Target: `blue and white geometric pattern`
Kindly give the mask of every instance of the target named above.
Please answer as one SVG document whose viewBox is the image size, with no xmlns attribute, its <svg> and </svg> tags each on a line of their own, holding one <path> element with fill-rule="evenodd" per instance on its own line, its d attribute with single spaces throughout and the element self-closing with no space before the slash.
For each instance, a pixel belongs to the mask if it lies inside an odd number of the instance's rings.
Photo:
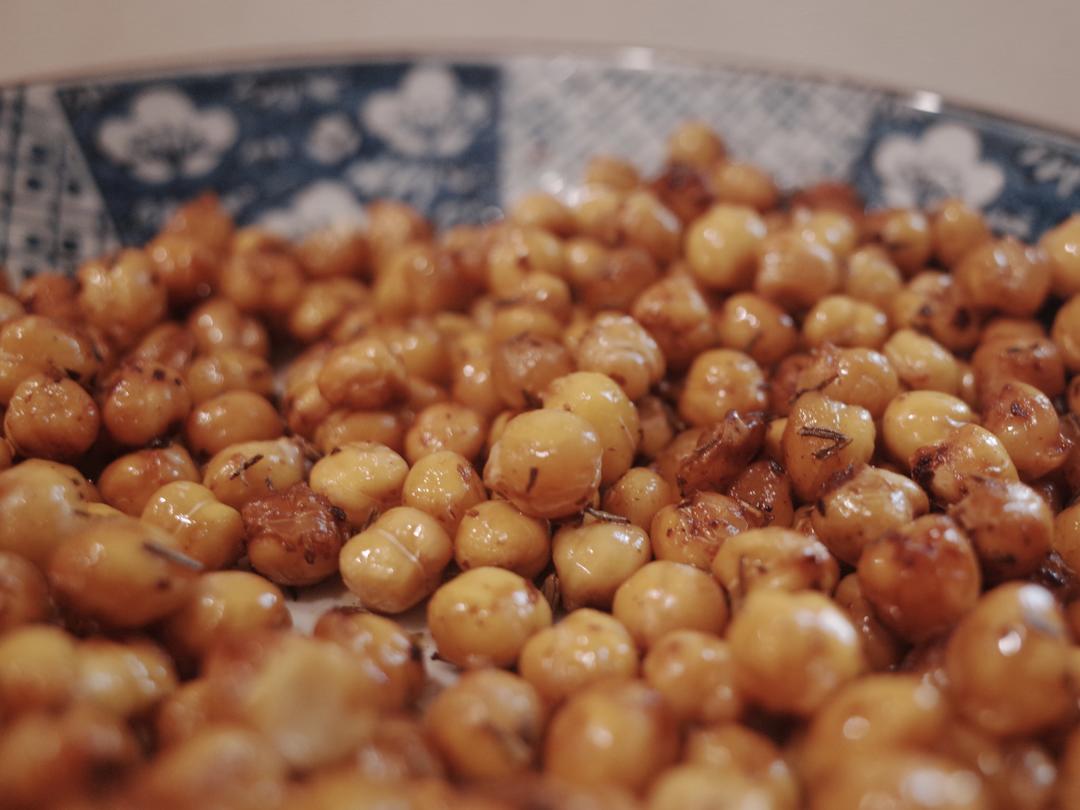
<svg viewBox="0 0 1080 810">
<path fill-rule="evenodd" d="M 895 93 L 758 71 L 661 63 L 642 70 L 593 59 L 553 56 L 468 61 L 425 59 L 278 66 L 0 89 L 0 263 L 15 277 L 49 268 L 71 272 L 84 258 L 149 238 L 177 205 L 205 189 L 214 189 L 241 223 L 257 223 L 293 237 L 325 223 L 363 221 L 365 202 L 381 196 L 407 200 L 444 225 L 491 219 L 506 202 L 537 186 L 559 194 L 571 191 L 589 156 L 602 152 L 627 157 L 648 171 L 660 165 L 665 135 L 681 120 L 698 117 L 717 126 L 734 156 L 765 166 L 786 189 L 826 178 L 849 178 L 872 205 L 924 205 L 944 196 L 959 196 L 984 210 L 994 227 L 1031 239 L 1080 207 L 1080 140 L 947 105 L 926 113 Z"/>
</svg>

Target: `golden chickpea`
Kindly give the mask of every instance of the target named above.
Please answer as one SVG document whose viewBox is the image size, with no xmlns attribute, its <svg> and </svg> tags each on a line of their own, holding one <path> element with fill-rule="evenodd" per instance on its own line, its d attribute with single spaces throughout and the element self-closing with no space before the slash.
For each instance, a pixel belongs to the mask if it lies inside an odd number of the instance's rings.
<svg viewBox="0 0 1080 810">
<path fill-rule="evenodd" d="M 53 551 L 86 522 L 86 505 L 98 500 L 97 491 L 75 468 L 39 459 L 29 459 L 0 473 L 0 512 L 5 517 L 0 522 L 0 551 L 16 553 L 42 569 L 46 568 Z"/>
<path fill-rule="evenodd" d="M 398 411 L 357 411 L 336 410 L 321 418 L 314 431 L 314 442 L 319 451 L 326 455 L 341 447 L 355 443 L 368 443 L 384 445 L 399 454 L 405 453 L 405 440 L 408 414 Z M 316 395 L 321 398 L 316 389 Z"/>
<path fill-rule="evenodd" d="M 558 577 L 563 604 L 568 611 L 585 606 L 609 609 L 620 586 L 650 561 L 652 554 L 648 532 L 631 524 L 612 521 L 601 521 L 578 526 L 566 525 L 556 533 L 552 543 L 552 557 Z"/>
<path fill-rule="evenodd" d="M 1080 296 L 1072 296 L 1058 311 L 1054 319 L 1051 332 L 1051 336 L 1061 355 L 1063 361 L 1069 372 L 1075 372 L 1080 369 Z"/>
<path fill-rule="evenodd" d="M 847 615 L 860 635 L 864 654 L 871 671 L 884 671 L 894 668 L 900 661 L 903 651 L 903 644 L 878 618 L 873 607 L 865 597 L 857 574 L 851 573 L 841 579 L 833 595 L 834 601 Z"/>
<path fill-rule="evenodd" d="M 303 288 L 288 315 L 287 326 L 290 335 L 302 343 L 310 343 L 330 335 L 345 315 L 365 306 L 370 306 L 370 296 L 367 288 L 360 282 L 347 278 L 331 278 L 310 283 Z"/>
<path fill-rule="evenodd" d="M 241 311 L 271 317 L 285 317 L 300 297 L 305 284 L 302 269 L 288 246 L 257 232 L 239 232 L 233 242 L 233 251 L 221 268 L 218 284 L 220 294 L 234 303 Z"/>
<path fill-rule="evenodd" d="M 726 291 L 746 290 L 753 284 L 758 249 L 767 233 L 765 223 L 752 208 L 740 205 L 721 204 L 713 207 L 691 224 L 687 231 L 685 251 L 688 263 L 694 278 L 705 288 Z"/>
<path fill-rule="evenodd" d="M 154 271 L 172 302 L 184 303 L 210 295 L 211 285 L 216 279 L 218 257 L 213 249 L 192 235 L 172 232 L 162 232 L 146 245 L 146 250 Z"/>
<path fill-rule="evenodd" d="M 0 402 L 7 405 L 21 381 L 35 373 L 54 373 L 60 371 L 73 382 L 87 385 L 92 384 L 101 367 L 102 358 L 95 354 L 95 347 L 89 338 L 66 328 L 48 318 L 34 314 L 8 321 L 0 325 Z"/>
<path fill-rule="evenodd" d="M 1004 383 L 994 394 L 984 398 L 982 425 L 998 437 L 1022 478 L 1033 479 L 1046 475 L 1064 464 L 1072 444 L 1062 436 L 1059 418 L 1053 404 L 1047 396 L 1036 388 L 1018 381 Z"/>
<path fill-rule="evenodd" d="M 493 359 L 491 341 L 488 335 L 481 332 L 471 332 L 459 337 L 451 346 L 452 385 L 451 390 L 453 400 L 472 409 L 485 418 L 491 418 L 503 408 L 503 402 L 495 389 L 492 374 Z"/>
<path fill-rule="evenodd" d="M 486 500 L 486 493 L 479 475 L 469 461 L 460 455 L 451 451 L 440 451 L 423 457 L 413 467 L 404 481 L 402 499 L 404 505 L 420 509 L 435 518 L 452 538 L 462 518 L 471 508 Z"/>
<path fill-rule="evenodd" d="M 521 409 L 527 406 L 534 407 L 539 403 L 541 393 L 552 380 L 570 373 L 574 368 L 568 350 L 557 340 L 524 332 L 494 347 L 492 372 L 495 389 L 507 407 Z"/>
<path fill-rule="evenodd" d="M 840 348 L 827 345 L 812 352 L 810 363 L 800 370 L 796 378 L 795 394 L 800 394 L 809 391 L 817 391 L 833 400 L 866 408 L 875 419 L 879 419 L 895 396 L 900 393 L 900 381 L 890 359 L 885 355 L 871 349 L 859 347 Z"/>
<path fill-rule="evenodd" d="M 362 231 L 338 224 L 320 228 L 310 233 L 296 247 L 296 254 L 308 276 L 319 279 L 347 276 L 367 276 L 370 271 L 370 252 L 367 237 Z"/>
<path fill-rule="evenodd" d="M 960 622 L 950 638 L 946 652 L 946 668 L 953 703 L 963 717 L 995 736 L 1028 735 L 1063 726 L 1075 719 L 1076 706 L 1070 690 L 1069 661 L 1071 641 L 1061 608 L 1050 592 L 1040 586 L 1028 583 L 1008 583 L 988 592 Z"/>
<path fill-rule="evenodd" d="M 975 373 L 977 390 L 980 400 L 994 393 L 1005 381 L 1016 380 L 1034 386 L 1051 398 L 1061 395 L 1065 390 L 1065 370 L 1063 358 L 1056 344 L 1046 337 L 998 339 L 981 343 L 972 357 L 972 365 Z"/>
<path fill-rule="evenodd" d="M 103 501 L 126 515 L 139 516 L 159 488 L 173 482 L 197 482 L 199 478 L 198 470 L 186 450 L 180 444 L 172 444 L 159 449 L 140 450 L 117 458 L 104 469 L 97 480 Z"/>
<path fill-rule="evenodd" d="M 859 675 L 865 666 L 858 633 L 846 615 L 826 596 L 811 591 L 796 593 L 770 589 L 760 589 L 751 594 L 732 622 L 728 637 L 735 664 L 737 687 L 746 699 L 770 711 L 806 716 L 813 715 L 836 689 Z"/>
<path fill-rule="evenodd" d="M 982 778 L 984 786 L 996 800 L 996 806 L 1018 810 L 1038 810 L 1052 805 L 1058 773 L 1054 758 L 1043 744 L 1029 740 L 1001 741 L 966 724 L 954 723 L 949 726 L 944 739 L 937 750 L 954 761 L 964 765 Z"/>
<path fill-rule="evenodd" d="M 843 289 L 848 296 L 872 304 L 887 313 L 891 312 L 894 298 L 898 295 L 903 285 L 902 277 L 899 271 L 880 247 L 868 246 L 856 250 L 848 259 Z"/>
<path fill-rule="evenodd" d="M 929 511 L 929 501 L 924 491 L 909 478 L 878 467 L 862 466 L 853 469 L 840 479 L 817 500 L 810 517 L 814 532 L 837 558 L 851 565 L 856 565 L 866 545 L 886 532 L 907 526 L 916 518 Z"/>
<path fill-rule="evenodd" d="M 182 324 L 171 321 L 167 321 L 150 330 L 126 357 L 130 361 L 148 364 L 160 364 L 180 372 L 186 370 L 196 352 L 196 343 L 194 335 Z"/>
<path fill-rule="evenodd" d="M 675 630 L 663 636 L 651 647 L 642 664 L 644 681 L 664 697 L 678 718 L 685 722 L 711 723 L 732 720 L 740 714 L 742 707 L 741 699 L 734 683 L 734 666 L 728 644 L 716 636 L 693 630 Z"/>
<path fill-rule="evenodd" d="M 815 304 L 807 314 L 803 322 L 802 332 L 804 343 L 810 347 L 818 347 L 828 344 L 844 347 L 866 347 L 876 349 L 883 344 L 888 336 L 888 316 L 874 305 L 843 295 L 831 295 L 823 298 Z"/>
<path fill-rule="evenodd" d="M 539 591 L 528 581 L 512 572 L 492 567 L 479 567 L 465 572 L 437 589 L 427 607 L 428 626 L 441 657 L 459 666 L 472 669 L 488 666 L 513 667 L 528 637 L 552 624 L 551 608 Z"/>
<path fill-rule="evenodd" d="M 702 352 L 716 345 L 719 341 L 713 316 L 708 303 L 691 278 L 683 275 L 670 275 L 642 291 L 631 308 L 632 319 L 646 331 L 659 351 L 650 349 L 650 355 L 655 351 L 658 370 L 652 383 L 662 378 L 665 364 L 674 369 L 685 369 Z M 576 357 L 580 369 L 605 371 L 585 364 L 580 347 Z M 647 391 L 647 387 L 636 390 L 624 386 L 630 399 L 636 399 Z M 642 351 L 635 340 L 636 351 L 631 356 L 636 358 Z M 620 376 L 607 370 L 608 375 L 618 380 Z"/>
<path fill-rule="evenodd" d="M 210 725 L 214 707 L 209 705 L 212 694 L 212 685 L 206 678 L 198 678 L 180 685 L 160 702 L 154 715 L 153 727 L 157 743 L 162 749 L 171 747 L 190 738 Z"/>
<path fill-rule="evenodd" d="M 949 514 L 967 534 L 975 548 L 984 571 L 995 580 L 1023 577 L 1033 573 L 1050 550 L 1054 534 L 1054 517 L 1051 508 L 1035 490 L 1021 483 L 986 479 L 973 488 L 965 497 L 949 509 Z"/>
<path fill-rule="evenodd" d="M 78 459 L 92 446 L 97 437 L 101 421 L 97 406 L 83 388 L 70 379 L 34 374 L 24 379 L 14 391 L 3 419 L 4 433 L 20 455 L 63 461 Z"/>
<path fill-rule="evenodd" d="M 966 351 L 974 347 L 980 339 L 981 320 L 977 312 L 961 299 L 951 276 L 946 274 L 927 271 L 916 275 L 893 299 L 890 320 L 896 328 L 909 328 L 928 334 L 947 348 L 954 351 Z"/>
<path fill-rule="evenodd" d="M 673 487 L 661 476 L 649 468 L 635 467 L 628 470 L 604 492 L 602 506 L 605 511 L 625 518 L 634 525 L 647 530 L 651 526 L 654 516 L 663 508 L 675 502 L 677 494 Z"/>
<path fill-rule="evenodd" d="M 148 640 L 134 639 L 123 642 L 112 641 L 101 638 L 92 638 L 80 641 L 75 652 L 76 664 L 75 699 L 79 704 L 89 706 L 115 716 L 129 718 L 146 714 L 177 688 L 177 678 L 173 662 L 165 651 Z"/>
<path fill-rule="evenodd" d="M 202 483 L 213 492 L 219 501 L 238 509 L 251 499 L 275 492 L 282 492 L 305 478 L 305 461 L 302 447 L 294 440 L 282 438 L 275 440 L 237 443 L 229 446 L 217 453 L 205 466 Z"/>
<path fill-rule="evenodd" d="M 790 312 L 806 311 L 824 296 L 839 290 L 842 285 L 842 275 L 834 253 L 830 248 L 816 241 L 811 242 L 794 233 L 787 232 L 770 235 L 760 245 L 754 291 Z"/>
<path fill-rule="evenodd" d="M 777 589 L 789 591 L 818 590 L 829 596 L 839 580 L 839 569 L 837 563 L 828 550 L 817 538 L 789 529 L 770 527 L 748 530 L 727 539 L 716 554 L 711 567 L 712 573 L 728 594 L 733 611 L 738 611 L 751 593 L 759 589 Z"/>
<path fill-rule="evenodd" d="M 486 280 L 489 288 L 497 295 L 509 297 L 517 294 L 524 279 L 531 273 L 543 273 L 561 277 L 565 271 L 565 253 L 563 245 L 557 237 L 543 229 L 535 227 L 506 227 L 495 236 L 487 254 Z"/>
<path fill-rule="evenodd" d="M 716 166 L 710 175 L 711 184 L 717 200 L 724 203 L 748 206 L 759 211 L 767 211 L 776 207 L 779 197 L 779 192 L 772 178 L 760 168 L 747 163 L 732 161 L 725 161 Z"/>
<path fill-rule="evenodd" d="M 782 805 L 768 785 L 763 784 L 736 770 L 722 770 L 699 764 L 680 764 L 664 772 L 654 783 L 648 794 L 647 810 L 707 810 L 710 806 L 723 807 L 751 807 L 774 810 L 795 805 Z"/>
<path fill-rule="evenodd" d="M 351 442 L 339 446 L 314 464 L 310 474 L 310 485 L 313 491 L 324 496 L 336 507 L 344 511 L 349 523 L 356 527 L 364 527 L 380 512 L 400 502 L 403 488 L 409 469 L 404 459 L 388 447 L 379 444 L 363 442 Z"/>
<path fill-rule="evenodd" d="M 605 312 L 597 315 L 581 338 L 574 353 L 574 359 L 580 371 L 604 374 L 617 383 L 629 399 L 634 400 L 644 396 L 654 384 L 664 377 L 665 369 L 664 355 L 657 343 L 637 320 L 621 313 Z"/>
<path fill-rule="evenodd" d="M 1062 297 L 1069 297 L 1080 292 L 1080 233 L 1080 216 L 1074 214 L 1067 219 L 1043 235 L 1039 243 L 1040 248 L 1046 252 L 1052 271 L 1054 293 Z"/>
<path fill-rule="evenodd" d="M 454 684 L 441 692 L 430 705 L 424 720 L 425 728 L 452 771 L 461 778 L 477 780 L 511 776 L 529 769 L 536 759 L 545 723 L 544 707 L 537 692 L 527 680 L 507 672 L 488 669 L 466 673 Z"/>
<path fill-rule="evenodd" d="M 232 301 L 224 298 L 214 298 L 205 302 L 192 311 L 187 320 L 187 330 L 194 337 L 196 348 L 201 354 L 212 354 L 224 349 L 236 349 L 245 351 L 260 357 L 266 357 L 269 352 L 269 339 L 266 329 L 256 318 L 243 314 Z"/>
<path fill-rule="evenodd" d="M 597 493 L 601 478 L 603 448 L 596 432 L 585 418 L 561 409 L 543 409 L 522 414 L 510 420 L 499 439 L 491 449 L 484 471 L 484 483 L 492 490 L 509 500 L 523 512 L 534 517 L 549 518 L 564 517 L 580 511 Z"/>
<path fill-rule="evenodd" d="M 367 528 L 348 540 L 340 552 L 340 571 L 345 584 L 366 608 L 384 613 L 402 613 L 429 595 L 438 587 L 443 571 L 453 556 L 452 541 L 438 521 L 426 513 L 410 507 L 395 507 L 384 513 Z"/>
<path fill-rule="evenodd" d="M 556 712 L 550 724 L 544 747 L 544 768 L 549 775 L 582 785 L 617 785 L 633 791 L 640 791 L 677 759 L 679 746 L 677 722 L 660 694 L 639 681 L 618 679 L 599 682 L 576 693 Z"/>
<path fill-rule="evenodd" d="M 264 358 L 242 349 L 218 349 L 212 354 L 195 359 L 186 372 L 185 381 L 193 404 L 197 405 L 207 400 L 229 391 L 246 390 L 268 397 L 273 393 L 273 371 Z"/>
<path fill-rule="evenodd" d="M 925 753 L 894 749 L 874 752 L 837 769 L 813 794 L 810 810 L 862 810 L 868 796 L 881 801 L 882 806 L 902 810 L 988 810 L 993 806 L 978 775 L 948 759 Z"/>
<path fill-rule="evenodd" d="M 635 189 L 625 195 L 618 214 L 618 226 L 627 244 L 647 251 L 659 264 L 666 265 L 678 256 L 682 234 L 682 225 L 674 213 L 669 209 L 650 191 Z"/>
<path fill-rule="evenodd" d="M 812 501 L 820 495 L 832 477 L 851 465 L 868 462 L 873 454 L 875 438 L 875 428 L 870 412 L 861 407 L 837 402 L 817 392 L 808 392 L 799 397 L 792 408 L 782 438 L 782 450 L 785 466 L 797 495 L 803 500 Z"/>
<path fill-rule="evenodd" d="M 374 323 L 367 332 L 384 340 L 391 352 L 399 358 L 410 376 L 419 377 L 432 382 L 443 383 L 448 381 L 448 363 L 449 357 L 445 339 L 433 319 L 414 318 L 404 323 Z"/>
<path fill-rule="evenodd" d="M 947 268 L 954 268 L 974 248 L 990 240 L 992 235 L 981 213 L 971 208 L 960 199 L 948 199 L 939 204 L 934 211 L 930 221 L 933 252 L 940 263 Z"/>
<path fill-rule="evenodd" d="M 633 164 L 623 159 L 613 156 L 600 154 L 592 156 L 587 163 L 583 175 L 583 181 L 587 184 L 596 184 L 605 185 L 618 190 L 625 191 L 631 190 L 641 182 L 640 176 Z"/>
<path fill-rule="evenodd" d="M 452 254 L 425 243 L 415 242 L 395 250 L 377 270 L 373 293 L 376 309 L 390 317 L 405 317 L 411 315 L 432 315 L 444 309 L 458 309 L 472 297 L 473 289 L 454 260 Z"/>
<path fill-rule="evenodd" d="M 132 446 L 146 445 L 174 430 L 182 425 L 192 407 L 192 398 L 180 374 L 160 364 L 129 364 L 120 369 L 108 387 L 102 408 L 102 421 L 110 436 L 121 444 Z"/>
<path fill-rule="evenodd" d="M 572 214 L 565 204 L 553 195 L 540 192 L 534 192 L 520 197 L 512 207 L 509 216 L 511 221 L 526 227 L 537 227 L 559 236 L 570 236 L 575 230 Z"/>
<path fill-rule="evenodd" d="M 859 236 L 855 218 L 860 214 L 853 212 L 846 212 L 842 210 L 821 208 L 814 210 L 795 208 L 793 219 L 793 223 L 800 237 L 808 242 L 826 247 L 840 260 L 846 260 L 857 245 Z"/>
<path fill-rule="evenodd" d="M 37 273 L 23 281 L 16 293 L 17 300 L 25 309 L 28 314 L 40 315 L 60 323 L 68 324 L 78 322 L 81 317 L 77 300 L 78 286 L 74 278 L 66 274 L 45 271 Z"/>
<path fill-rule="evenodd" d="M 373 782 L 388 783 L 423 779 L 427 777 L 445 777 L 445 767 L 438 752 L 428 738 L 420 722 L 409 717 L 389 715 L 382 718 L 376 727 L 372 738 L 361 746 L 353 757 L 357 774 Z M 422 668 L 419 673 L 422 683 L 423 675 Z"/>
<path fill-rule="evenodd" d="M 978 560 L 970 540 L 956 522 L 943 515 L 925 515 L 900 528 L 889 531 L 866 544 L 857 567 L 862 592 L 875 609 L 882 622 L 905 640 L 915 643 L 925 642 L 947 632 L 978 600 L 981 584 Z"/>
<path fill-rule="evenodd" d="M 462 514 L 454 535 L 455 560 L 462 570 L 490 566 L 506 569 L 531 580 L 542 572 L 551 558 L 551 544 L 547 522 L 524 514 L 507 501 L 497 500 L 485 500 L 474 504 Z"/>
<path fill-rule="evenodd" d="M 764 375 L 752 358 L 740 352 L 728 349 L 715 349 L 703 353 L 696 358 L 690 368 L 679 403 L 679 414 L 692 425 L 703 425 L 720 421 L 729 411 L 736 410 L 744 412 L 763 411 L 767 405 L 767 393 Z"/>
<path fill-rule="evenodd" d="M 603 246 L 612 247 L 617 245 L 621 238 L 620 216 L 623 200 L 634 187 L 623 189 L 614 187 L 605 183 L 589 183 L 575 193 L 572 210 L 577 230 L 580 235 L 594 240 Z M 635 187 L 641 185 L 635 182 Z"/>
<path fill-rule="evenodd" d="M 77 678 L 76 641 L 62 629 L 46 625 L 27 625 L 11 629 L 0 637 L 0 713 L 6 720 L 21 713 L 64 708 L 72 699 Z"/>
<path fill-rule="evenodd" d="M 191 411 L 186 423 L 185 434 L 188 445 L 197 456 L 209 458 L 230 445 L 241 442 L 275 439 L 282 435 L 283 429 L 282 421 L 273 405 L 264 397 L 249 391 L 231 391 L 200 403 Z"/>
<path fill-rule="evenodd" d="M 1074 731 L 1068 736 L 1065 748 L 1059 763 L 1060 773 L 1056 788 L 1059 804 L 1062 808 L 1076 805 L 1080 798 L 1080 732 Z"/>
<path fill-rule="evenodd" d="M 25 558 L 10 552 L 0 551 L 0 635 L 19 626 L 47 621 L 52 611 L 51 602 L 47 582 L 38 569 Z"/>
<path fill-rule="evenodd" d="M 929 259 L 933 246 L 929 220 L 922 212 L 912 209 L 891 209 L 868 215 L 864 221 L 864 235 L 884 249 L 894 264 L 906 275 L 911 275 L 922 269 Z"/>
<path fill-rule="evenodd" d="M 226 250 L 234 234 L 235 226 L 231 216 L 224 210 L 217 195 L 211 192 L 206 192 L 183 204 L 170 216 L 162 228 L 163 232 L 184 234 L 192 237 L 212 251 L 219 255 Z"/>
<path fill-rule="evenodd" d="M 104 331 L 110 343 L 120 348 L 130 347 L 144 333 L 164 317 L 167 306 L 167 292 L 148 254 L 142 250 L 126 249 L 110 260 L 95 260 L 82 265 L 76 274 L 79 285 L 78 304 L 83 315 L 88 323 Z"/>
<path fill-rule="evenodd" d="M 130 518 L 113 518 L 93 521 L 62 544 L 52 556 L 48 569 L 49 582 L 59 602 L 77 612 L 119 629 L 131 629 L 143 627 L 172 613 L 185 603 L 198 572 L 182 557 L 177 557 L 178 545 L 168 533 Z"/>
<path fill-rule="evenodd" d="M 995 241 L 986 242 L 970 250 L 956 266 L 954 275 L 959 293 L 972 306 L 979 309 L 992 309 L 1018 317 L 1035 315 L 1048 294 L 1051 283 L 1051 267 L 1045 253 L 1037 248 L 1027 247 L 1014 238 L 1008 237 Z"/>
<path fill-rule="evenodd" d="M 399 399 L 405 392 L 406 373 L 404 366 L 382 339 L 367 337 L 358 339 L 333 349 L 327 356 L 318 377 L 318 385 L 321 392 L 332 405 L 360 409 L 378 409 Z"/>
<path fill-rule="evenodd" d="M 537 691 L 541 699 L 554 706 L 589 685 L 611 677 L 631 678 L 637 675 L 639 663 L 637 649 L 627 629 L 608 614 L 585 607 L 571 612 L 555 626 L 541 630 L 532 636 L 522 648 L 518 666 L 520 673 Z"/>
<path fill-rule="evenodd" d="M 1074 571 L 1080 570 L 1080 505 L 1070 505 L 1057 514 L 1054 520 L 1054 530 L 1052 543 L 1054 551 L 1061 556 L 1068 567 Z"/>
<path fill-rule="evenodd" d="M 938 391 L 955 396 L 960 391 L 961 366 L 953 354 L 931 338 L 909 329 L 902 329 L 892 334 L 882 349 L 903 384 L 910 389 Z"/>
<path fill-rule="evenodd" d="M 794 351 L 798 343 L 798 334 L 793 318 L 772 302 L 753 293 L 738 293 L 725 300 L 717 316 L 716 327 L 720 343 L 724 348 L 737 350 L 746 353 L 762 366 L 770 366 Z"/>
<path fill-rule="evenodd" d="M 685 164 L 705 171 L 725 159 L 726 148 L 721 138 L 710 125 L 702 121 L 686 121 L 677 126 L 667 139 L 667 158 L 669 162 Z"/>
<path fill-rule="evenodd" d="M 629 631 L 640 649 L 647 650 L 668 632 L 679 629 L 697 630 L 720 635 L 727 623 L 728 608 L 722 589 L 708 574 L 692 566 L 670 561 L 655 561 L 645 565 L 628 578 L 616 591 L 612 606 L 613 614 Z"/>
<path fill-rule="evenodd" d="M 1017 471 L 1002 442 L 991 432 L 977 425 L 969 424 L 954 429 L 939 443 L 920 448 L 911 457 L 912 478 L 940 502 L 956 503 L 980 481 L 987 478 L 1014 481 L 1018 479 Z"/>
<path fill-rule="evenodd" d="M 591 311 L 608 310 L 627 311 L 640 293 L 658 280 L 661 274 L 657 263 L 649 253 L 639 248 L 631 247 L 620 247 L 606 250 L 590 240 L 579 240 L 567 246 L 567 261 L 569 277 L 579 301 Z"/>
<path fill-rule="evenodd" d="M 900 394 L 890 402 L 884 414 L 881 425 L 884 444 L 890 455 L 895 461 L 906 465 L 919 448 L 943 441 L 954 429 L 977 421 L 971 407 L 957 397 L 934 391 L 913 391 Z"/>
<path fill-rule="evenodd" d="M 351 653 L 358 661 L 380 708 L 391 710 L 400 710 L 412 704 L 419 695 L 424 685 L 425 677 L 422 652 L 413 639 L 400 625 L 390 619 L 351 608 L 333 608 L 322 615 L 315 624 L 313 635 L 317 638 L 333 641 Z"/>
<path fill-rule="evenodd" d="M 769 790 L 775 802 L 775 810 L 793 810 L 798 804 L 798 786 L 779 749 L 769 738 L 736 722 L 717 724 L 691 731 L 686 741 L 685 759 L 688 764 L 704 765 L 722 772 L 740 774 L 750 777 Z"/>
<path fill-rule="evenodd" d="M 368 228 L 368 237 L 374 269 L 378 272 L 392 253 L 405 244 L 415 241 L 424 241 L 429 239 L 432 233 L 431 226 L 420 213 L 406 203 L 390 200 L 378 200 L 367 206 Z"/>
<path fill-rule="evenodd" d="M 735 536 L 761 524 L 763 518 L 756 511 L 735 499 L 715 492 L 700 491 L 679 502 L 663 507 L 654 516 L 650 529 L 653 551 L 656 558 L 690 565 L 705 571 L 709 571 L 718 552 Z"/>
<path fill-rule="evenodd" d="M 24 316 L 26 312 L 23 306 L 18 299 L 5 293 L 0 293 L 0 324 L 5 323 L 10 320 Z"/>
</svg>

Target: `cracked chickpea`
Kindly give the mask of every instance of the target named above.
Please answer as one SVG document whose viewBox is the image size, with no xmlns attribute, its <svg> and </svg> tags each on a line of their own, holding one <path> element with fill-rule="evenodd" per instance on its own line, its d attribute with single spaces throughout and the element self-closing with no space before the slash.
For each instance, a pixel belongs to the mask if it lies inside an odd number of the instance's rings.
<svg viewBox="0 0 1080 810">
<path fill-rule="evenodd" d="M 955 503 L 965 496 L 981 479 L 992 478 L 1007 481 L 1018 481 L 1017 470 L 1001 440 L 987 429 L 975 424 L 968 424 L 952 429 L 941 442 L 919 448 L 910 458 L 912 478 L 939 502 Z"/>
<path fill-rule="evenodd" d="M 314 464 L 310 472 L 309 483 L 313 491 L 326 497 L 334 506 L 343 510 L 349 523 L 357 528 L 366 526 L 372 518 L 387 509 L 400 503 L 404 484 L 409 472 L 409 466 L 400 455 L 384 445 L 366 442 L 349 442 L 335 448 Z"/>
<path fill-rule="evenodd" d="M 653 558 L 648 534 L 644 529 L 622 522 L 601 520 L 596 522 L 583 522 L 581 526 L 567 525 L 557 531 L 552 542 L 552 556 L 558 579 L 563 605 L 568 610 L 586 607 L 610 609 L 616 593 L 621 586 Z"/>
<path fill-rule="evenodd" d="M 506 500 L 483 500 L 465 510 L 457 524 L 454 539 L 455 560 L 462 570 L 488 566 L 503 568 L 528 579 L 535 578 L 544 570 L 551 558 L 550 530 L 547 521 L 525 515 Z"/>
<path fill-rule="evenodd" d="M 64 378 L 54 378 L 41 374 L 35 374 L 24 379 L 14 391 L 3 419 L 4 434 L 20 455 L 60 461 L 76 460 L 89 450 L 97 438 L 101 422 L 99 411 L 91 396 L 74 381 Z"/>
<path fill-rule="evenodd" d="M 728 496 L 708 491 L 699 491 L 677 503 L 665 506 L 656 512 L 649 529 L 654 555 L 658 560 L 667 560 L 690 565 L 705 571 L 709 571 L 718 552 L 734 537 L 762 525 L 763 517 L 752 508 Z"/>
<path fill-rule="evenodd" d="M 411 469 L 405 479 L 402 492 L 403 505 L 420 509 L 435 518 L 450 536 L 454 536 L 463 517 L 471 509 L 486 499 L 486 492 L 480 477 L 470 462 L 460 455 L 451 451 L 442 451 L 422 457 Z"/>
</svg>

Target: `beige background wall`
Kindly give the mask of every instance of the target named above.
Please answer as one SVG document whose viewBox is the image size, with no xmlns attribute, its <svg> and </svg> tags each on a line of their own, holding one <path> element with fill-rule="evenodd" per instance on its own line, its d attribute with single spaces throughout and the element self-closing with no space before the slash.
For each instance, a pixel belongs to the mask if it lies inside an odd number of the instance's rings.
<svg viewBox="0 0 1080 810">
<path fill-rule="evenodd" d="M 237 0 L 0 0 L 0 81 L 118 65 L 201 61 L 230 54 L 343 50 L 374 46 L 519 40 L 551 43 L 638 44 L 687 49 L 766 64 L 808 68 L 907 87 L 938 90 L 954 97 L 1080 131 L 1080 0 L 811 0 L 782 0 L 633 2 L 629 0 L 433 0 L 309 0 L 305 2 Z"/>
</svg>

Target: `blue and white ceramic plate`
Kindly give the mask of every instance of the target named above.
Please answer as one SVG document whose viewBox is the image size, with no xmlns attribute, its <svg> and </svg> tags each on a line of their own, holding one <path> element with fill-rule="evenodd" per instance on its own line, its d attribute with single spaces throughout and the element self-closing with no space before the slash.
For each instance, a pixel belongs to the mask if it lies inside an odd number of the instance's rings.
<svg viewBox="0 0 1080 810">
<path fill-rule="evenodd" d="M 693 117 L 714 123 L 735 155 L 769 168 L 783 187 L 798 186 L 826 178 L 848 178 L 872 205 L 923 205 L 953 195 L 983 209 L 994 228 L 1030 240 L 1080 206 L 1080 138 L 949 104 L 930 93 L 907 94 L 812 78 L 668 60 L 639 48 L 605 59 L 565 55 L 481 57 L 363 57 L 342 61 L 256 65 L 15 86 L 0 89 L 0 263 L 16 278 L 47 268 L 71 271 L 82 260 L 118 245 L 146 241 L 175 206 L 204 189 L 215 189 L 238 219 L 292 235 L 338 220 L 361 220 L 365 201 L 384 196 L 410 201 L 442 224 L 489 219 L 507 201 L 534 187 L 564 193 L 578 177 L 588 156 L 601 152 L 629 157 L 648 170 L 661 160 L 664 136 L 678 121 Z"/>
</svg>

